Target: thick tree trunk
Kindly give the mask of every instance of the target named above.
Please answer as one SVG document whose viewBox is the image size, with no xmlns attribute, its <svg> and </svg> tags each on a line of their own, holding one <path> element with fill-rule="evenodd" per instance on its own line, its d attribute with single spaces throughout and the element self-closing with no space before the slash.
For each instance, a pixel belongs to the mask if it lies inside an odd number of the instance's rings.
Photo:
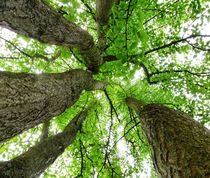
<svg viewBox="0 0 210 178">
<path fill-rule="evenodd" d="M 144 132 L 148 140 L 151 147 L 153 157 L 153 161 L 159 177 L 168 178 L 210 178 L 210 131 L 194 120 L 190 118 L 185 114 L 183 113 L 158 104 L 151 104 L 145 105 L 139 101 L 134 98 L 128 97 L 126 100 L 127 105 L 135 110 L 139 115 L 141 119 Z"/>
<path fill-rule="evenodd" d="M 72 143 L 75 138 L 77 133 L 80 129 L 84 120 L 85 120 L 88 111 L 84 111 L 79 114 L 68 124 L 63 132 L 58 134 L 40 142 L 31 148 L 26 152 L 17 157 L 12 160 L 5 162 L 0 162 L 0 177 L 3 178 L 33 178 L 37 177 L 56 160 L 57 157 L 62 154 L 66 147 L 67 147 Z"/>
<path fill-rule="evenodd" d="M 102 82 L 98 82 L 93 80 L 90 72 L 88 72 L 81 70 L 72 70 L 64 73 L 54 74 L 43 74 L 37 75 L 20 73 L 0 72 L 0 142 L 18 134 L 41 123 L 46 121 L 55 116 L 63 112 L 77 101 L 82 91 L 85 90 L 103 89 L 104 85 Z"/>
<path fill-rule="evenodd" d="M 92 36 L 90 34 L 73 23 L 66 20 L 62 15 L 55 11 L 50 8 L 39 0 L 20 0 L 16 1 L 12 0 L 0 0 L 0 25 L 13 31 L 19 34 L 32 38 L 34 38 L 42 42 L 46 43 L 78 48 L 83 56 L 90 70 L 97 72 L 99 67 L 103 62 L 103 60 L 94 44 Z"/>
</svg>

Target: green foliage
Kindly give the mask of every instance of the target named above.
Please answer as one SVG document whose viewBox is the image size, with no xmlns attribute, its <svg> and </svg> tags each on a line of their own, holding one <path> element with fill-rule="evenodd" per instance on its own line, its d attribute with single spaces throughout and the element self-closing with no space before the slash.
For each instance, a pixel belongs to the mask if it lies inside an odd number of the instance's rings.
<svg viewBox="0 0 210 178">
<path fill-rule="evenodd" d="M 148 103 L 160 103 L 176 109 L 184 111 L 207 126 L 210 122 L 209 116 L 210 106 L 209 93 L 210 87 L 209 72 L 210 59 L 209 50 L 210 38 L 200 36 L 175 43 L 175 41 L 194 35 L 206 35 L 207 32 L 202 30 L 208 23 L 210 14 L 208 1 L 202 0 L 157 1 L 151 0 L 131 0 L 122 2 L 118 5 L 113 6 L 106 34 L 107 42 L 107 48 L 103 55 L 115 55 L 118 60 L 106 63 L 101 66 L 99 74 L 95 75 L 96 79 L 107 81 L 108 85 L 106 91 L 109 97 L 102 91 L 84 92 L 76 104 L 57 117 L 52 119 L 50 129 L 50 136 L 62 130 L 71 119 L 80 111 L 92 103 L 97 103 L 90 111 L 81 131 L 72 145 L 68 147 L 62 156 L 44 173 L 42 177 L 90 177 L 96 175 L 101 178 L 114 177 L 138 177 L 145 168 L 143 164 L 145 160 L 149 159 L 150 151 L 148 145 L 141 128 L 141 124 L 135 114 L 124 105 L 124 98 L 131 95 Z M 0 70 L 37 73 L 45 72 L 50 73 L 62 72 L 75 68 L 86 68 L 78 50 L 74 49 L 70 50 L 64 47 L 45 44 L 18 35 L 14 35 L 7 41 L 0 39 L 4 49 L 0 51 Z M 84 0 L 84 4 L 80 1 L 76 0 L 71 1 L 65 0 L 45 0 L 44 2 L 57 11 L 61 10 L 66 12 L 63 16 L 67 19 L 85 28 L 97 41 L 97 35 L 94 17 L 95 9 L 95 0 Z M 13 138 L 4 144 L 0 145 L 0 160 L 8 160 L 20 154 L 37 142 L 41 130 L 41 126 Z M 144 63 L 151 76 L 147 76 L 140 63 Z M 9 31 L 1 30 L 1 38 Z M 87 4 L 92 8 L 92 12 L 84 5 Z M 153 172 L 148 177 L 155 177 Z"/>
</svg>

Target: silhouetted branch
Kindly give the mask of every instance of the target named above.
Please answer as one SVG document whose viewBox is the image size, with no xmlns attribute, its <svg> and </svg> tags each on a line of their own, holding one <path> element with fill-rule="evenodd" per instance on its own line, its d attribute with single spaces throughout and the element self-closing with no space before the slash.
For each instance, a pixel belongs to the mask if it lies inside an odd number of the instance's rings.
<svg viewBox="0 0 210 178">
<path fill-rule="evenodd" d="M 93 19 L 96 20 L 94 11 L 93 10 L 87 3 L 86 4 L 84 0 L 81 0 L 83 4 L 88 10 L 87 12 L 90 13 Z"/>
<path fill-rule="evenodd" d="M 120 120 L 118 116 L 118 114 L 115 108 L 111 99 L 108 94 L 107 90 L 105 89 L 104 91 L 105 95 L 107 98 L 109 102 L 111 109 L 113 109 L 114 112 L 119 122 L 120 122 Z"/>
<path fill-rule="evenodd" d="M 205 76 L 209 76 L 210 74 L 209 72 L 196 73 L 185 69 L 181 70 L 170 70 L 158 71 L 150 73 L 148 69 L 144 63 L 143 62 L 139 62 L 134 60 L 130 60 L 129 62 L 136 65 L 136 64 L 143 68 L 144 73 L 146 77 L 147 82 L 150 84 L 157 84 L 157 83 L 169 80 L 170 79 L 165 79 L 165 78 L 163 79 L 152 81 L 151 78 L 152 77 L 156 75 L 164 74 L 177 73 L 177 74 L 180 73 L 187 73 L 198 77 Z"/>
<path fill-rule="evenodd" d="M 4 40 L 5 42 L 9 44 L 21 53 L 26 56 L 30 58 L 32 58 L 34 57 L 30 55 L 19 48 L 13 43 L 10 41 L 0 36 L 0 39 Z"/>
<path fill-rule="evenodd" d="M 188 36 L 188 37 L 177 40 L 171 42 L 158 47 L 152 49 L 145 52 L 144 53 L 145 57 L 148 53 L 149 54 L 159 50 L 170 47 L 171 46 L 175 45 L 181 42 L 187 42 L 188 39 L 191 39 L 201 37 L 203 38 L 210 37 L 210 35 L 192 35 Z M 138 54 L 130 56 L 131 57 L 138 57 L 143 55 L 141 54 Z"/>
<path fill-rule="evenodd" d="M 210 48 L 204 48 L 197 46 L 193 44 L 188 41 L 186 41 L 187 43 L 195 49 L 199 49 L 198 50 L 210 52 Z"/>
<path fill-rule="evenodd" d="M 185 69 L 181 70 L 167 70 L 154 72 L 150 74 L 150 78 L 151 77 L 155 75 L 167 73 L 187 73 L 193 75 L 195 75 L 199 77 L 200 76 L 209 76 L 210 75 L 210 71 L 209 73 L 207 72 L 199 73 L 195 73 Z"/>
<path fill-rule="evenodd" d="M 7 43 L 13 47 L 17 50 L 22 54 L 27 57 L 28 57 L 33 60 L 36 58 L 39 58 L 44 60 L 48 62 L 53 62 L 60 56 L 61 52 L 60 50 L 56 52 L 55 53 L 54 55 L 50 57 L 46 57 L 46 56 L 42 54 L 36 53 L 33 55 L 31 55 L 27 53 L 23 50 L 18 47 L 12 42 L 0 36 L 0 39 L 4 40 Z M 11 57 L 0 57 L 1 58 L 6 58 L 4 59 L 8 58 L 13 59 L 19 59 L 15 57 L 9 58 Z"/>
</svg>

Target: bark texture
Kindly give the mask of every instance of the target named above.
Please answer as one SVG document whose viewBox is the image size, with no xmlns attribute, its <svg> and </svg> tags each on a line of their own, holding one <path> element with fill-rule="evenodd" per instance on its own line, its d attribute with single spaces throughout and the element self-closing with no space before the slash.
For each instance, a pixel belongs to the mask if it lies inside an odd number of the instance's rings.
<svg viewBox="0 0 210 178">
<path fill-rule="evenodd" d="M 62 154 L 66 147 L 67 147 L 72 143 L 75 138 L 77 133 L 80 129 L 84 120 L 85 120 L 87 114 L 87 110 L 77 115 L 66 127 L 63 132 L 51 137 L 45 140 L 40 142 L 28 150 L 28 151 L 17 157 L 12 160 L 5 162 L 0 162 L 0 177 L 3 178 L 35 178 L 37 177 L 56 160 L 57 157 Z"/>
<path fill-rule="evenodd" d="M 128 97 L 126 100 L 127 105 L 132 108 L 138 113 L 140 117 L 142 122 L 142 126 L 145 134 L 148 139 L 152 151 L 153 161 L 159 177 L 166 178 L 210 178 L 210 131 L 204 127 L 196 121 L 188 117 L 185 113 L 157 104 L 152 104 L 144 105 L 139 101 L 134 98 Z"/>
<path fill-rule="evenodd" d="M 90 72 L 82 71 L 84 70 L 72 70 L 64 73 L 54 74 L 43 74 L 37 75 L 20 73 L 0 72 L 0 142 L 5 140 L 39 124 L 43 122 L 47 121 L 51 118 L 63 112 L 77 101 L 82 91 L 85 90 L 103 89 L 104 86 L 102 82 L 98 82 L 93 80 Z"/>
<path fill-rule="evenodd" d="M 94 44 L 92 36 L 87 32 L 79 27 L 75 24 L 66 20 L 63 16 L 46 5 L 39 0 L 20 0 L 16 1 L 12 0 L 0 0 L 0 25 L 13 31 L 19 34 L 32 38 L 36 39 L 42 42 L 52 44 L 78 48 L 83 56 L 90 70 L 97 72 L 100 66 L 103 62 L 103 60 Z"/>
</svg>

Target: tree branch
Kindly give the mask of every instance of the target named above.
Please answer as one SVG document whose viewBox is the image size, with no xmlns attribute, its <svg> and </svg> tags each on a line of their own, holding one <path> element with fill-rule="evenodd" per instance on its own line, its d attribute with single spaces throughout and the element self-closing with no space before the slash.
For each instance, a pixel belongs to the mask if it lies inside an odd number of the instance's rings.
<svg viewBox="0 0 210 178">
<path fill-rule="evenodd" d="M 187 73 L 192 75 L 201 76 L 209 76 L 210 74 L 209 72 L 197 73 L 195 73 L 185 69 L 181 70 L 167 70 L 154 72 L 150 74 L 150 78 L 151 77 L 155 75 L 167 73 Z"/>
<path fill-rule="evenodd" d="M 107 90 L 104 90 L 104 93 L 108 100 L 111 108 L 112 108 L 119 122 L 120 122 L 120 120 L 118 116 L 118 114 L 112 102 L 112 101 L 109 96 Z"/>
<path fill-rule="evenodd" d="M 96 0 L 96 21 L 98 37 L 98 43 L 100 51 L 103 52 L 105 50 L 106 46 L 106 33 L 105 26 L 107 25 L 108 21 L 112 6 L 114 2 L 114 0 L 105 0 L 107 1 L 101 0 Z"/>
<path fill-rule="evenodd" d="M 56 158 L 64 152 L 65 148 L 69 146 L 74 140 L 79 130 L 81 129 L 83 121 L 84 121 L 87 115 L 87 110 L 82 112 L 81 112 L 73 119 L 69 122 L 69 124 L 65 127 L 64 131 L 47 139 L 43 140 L 34 146 L 26 152 L 15 158 L 9 161 L 3 162 L 0 163 L 0 177 L 21 177 L 25 178 L 30 177 L 37 177 L 56 160 Z"/>
<path fill-rule="evenodd" d="M 170 70 L 158 71 L 150 73 L 148 69 L 144 63 L 133 60 L 130 60 L 129 62 L 136 65 L 137 64 L 141 67 L 143 68 L 144 73 L 146 77 L 147 82 L 150 84 L 156 84 L 160 82 L 166 81 L 168 79 L 166 79 L 151 81 L 151 77 L 155 76 L 156 75 L 167 73 L 169 74 L 170 73 L 186 73 L 200 77 L 203 76 L 209 76 L 210 74 L 209 72 L 205 72 L 199 73 L 192 72 L 188 70 L 184 69 L 180 70 Z"/>
<path fill-rule="evenodd" d="M 22 35 L 39 40 L 41 42 L 69 47 L 78 48 L 90 70 L 96 72 L 98 72 L 100 66 L 103 62 L 99 52 L 94 44 L 92 36 L 86 31 L 82 29 L 75 24 L 66 20 L 63 16 L 40 1 L 38 0 L 34 0 L 30 1 L 26 0 L 12 1 L 14 0 L 10 0 L 6 1 L 0 1 L 0 26 L 4 27 Z"/>
<path fill-rule="evenodd" d="M 96 20 L 95 15 L 95 13 L 94 13 L 92 8 L 86 3 L 85 2 L 84 0 L 81 0 L 83 4 L 88 10 L 87 12 L 91 14 L 94 20 Z"/>
<path fill-rule="evenodd" d="M 188 39 L 196 38 L 200 37 L 204 38 L 202 37 L 210 37 L 210 35 L 192 35 L 188 36 L 188 37 L 173 41 L 167 44 L 165 44 L 161 46 L 154 48 L 145 52 L 144 54 L 146 57 L 146 55 L 162 49 L 169 47 L 173 45 L 175 45 L 181 42 L 187 42 Z M 143 55 L 141 54 L 138 54 L 130 56 L 131 57 L 138 57 Z"/>
</svg>

